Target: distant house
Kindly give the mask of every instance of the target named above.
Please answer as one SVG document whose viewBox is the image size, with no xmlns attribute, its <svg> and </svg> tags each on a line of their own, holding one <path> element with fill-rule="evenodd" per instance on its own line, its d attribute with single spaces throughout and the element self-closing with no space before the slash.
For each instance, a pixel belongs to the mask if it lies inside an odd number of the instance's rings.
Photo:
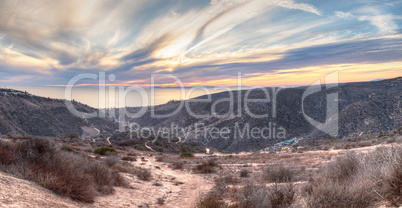
<svg viewBox="0 0 402 208">
<path fill-rule="evenodd" d="M 289 146 L 294 144 L 297 138 L 292 138 L 294 139 L 287 140 L 283 142 L 282 143 L 283 146 Z"/>
<path fill-rule="evenodd" d="M 298 138 L 294 137 L 296 138 L 291 139 L 278 143 L 277 143 L 270 147 L 267 147 L 261 150 L 262 151 L 279 150 L 283 148 L 281 147 L 288 146 L 292 146 L 296 144 L 301 140 L 304 138 Z"/>
</svg>

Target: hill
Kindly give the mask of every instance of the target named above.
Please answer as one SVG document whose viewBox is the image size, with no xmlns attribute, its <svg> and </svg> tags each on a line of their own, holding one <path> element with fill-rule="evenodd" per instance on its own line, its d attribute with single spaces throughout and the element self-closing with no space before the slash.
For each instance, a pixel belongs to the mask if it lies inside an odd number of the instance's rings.
<svg viewBox="0 0 402 208">
<path fill-rule="evenodd" d="M 182 132 L 175 136 L 186 138 L 190 141 L 201 143 L 206 146 L 228 151 L 242 151 L 257 150 L 287 139 L 298 137 L 313 139 L 344 138 L 359 136 L 365 136 L 395 129 L 402 126 L 401 109 L 402 77 L 372 82 L 348 83 L 326 89 L 318 86 L 321 91 L 312 94 L 305 98 L 302 105 L 302 99 L 307 87 L 302 87 L 281 89 L 276 95 L 276 107 L 272 103 L 273 93 L 271 89 L 267 88 L 271 102 L 267 103 L 258 102 L 250 103 L 247 107 L 243 105 L 245 98 L 266 99 L 266 95 L 262 89 L 252 90 L 247 96 L 247 90 L 239 91 L 233 91 L 233 103 L 222 101 L 231 97 L 230 92 L 223 92 L 211 95 L 211 101 L 195 102 L 191 100 L 186 101 L 191 112 L 196 115 L 208 115 L 203 118 L 194 118 L 184 106 L 176 114 L 163 118 L 156 118 L 151 115 L 152 111 L 157 115 L 166 115 L 178 109 L 181 101 L 172 101 L 168 103 L 150 108 L 142 117 L 128 120 L 141 127 L 152 128 L 155 132 L 159 129 L 177 126 Z M 303 114 L 303 109 L 305 114 L 318 122 L 324 123 L 328 117 L 328 121 L 324 125 L 328 130 L 336 121 L 338 115 L 338 135 L 329 135 L 319 130 L 309 122 Z M 250 133 L 254 127 L 262 129 L 268 127 L 271 132 L 271 138 L 252 138 L 248 136 L 242 137 L 241 133 L 248 129 Z M 338 99 L 328 101 L 338 105 L 338 113 L 327 115 L 327 94 L 338 93 Z M 220 129 L 227 128 L 230 132 L 225 137 L 210 135 L 211 129 Z M 216 116 L 226 114 L 233 104 L 234 116 Z M 247 111 L 257 115 L 269 114 L 267 118 L 254 118 Z M 129 112 L 138 112 L 140 108 L 130 108 Z M 285 129 L 285 136 L 278 135 L 281 129 Z M 207 94 L 195 99 L 208 99 Z M 215 105 L 213 103 L 219 100 L 223 100 Z M 272 113 L 275 108 L 276 118 Z M 201 128 L 194 126 L 201 123 Z M 215 111 L 211 114 L 213 107 Z"/>
<path fill-rule="evenodd" d="M 117 125 L 113 119 L 105 118 L 96 118 L 84 119 L 73 115 L 67 108 L 64 100 L 39 97 L 23 92 L 10 89 L 0 89 L 0 134 L 20 135 L 25 134 L 41 136 L 64 136 L 70 134 L 77 134 L 81 135 L 83 131 L 81 127 L 87 126 L 94 127 L 100 130 L 111 132 L 117 129 Z M 81 112 L 93 112 L 98 110 L 77 102 L 73 102 L 74 107 Z"/>
</svg>

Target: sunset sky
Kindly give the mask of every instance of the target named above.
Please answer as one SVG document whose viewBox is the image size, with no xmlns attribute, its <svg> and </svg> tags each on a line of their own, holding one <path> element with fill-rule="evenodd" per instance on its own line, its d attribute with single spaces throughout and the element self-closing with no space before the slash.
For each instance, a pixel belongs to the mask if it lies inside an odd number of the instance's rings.
<svg viewBox="0 0 402 208">
<path fill-rule="evenodd" d="M 402 1 L 398 0 L 218 0 L 151 0 L 119 0 L 115 1 L 89 0 L 67 0 L 63 1 L 45 0 L 0 0 L 0 85 L 17 86 L 65 86 L 71 78 L 81 73 L 95 73 L 104 72 L 115 75 L 116 80 L 108 84 L 128 86 L 136 85 L 149 86 L 151 74 L 171 74 L 177 77 L 187 86 L 216 86 L 221 85 L 232 86 L 236 85 L 238 72 L 243 73 L 242 85 L 252 86 L 295 85 L 309 84 L 335 70 L 339 70 L 340 82 L 364 81 L 382 78 L 394 78 L 402 75 Z M 159 79 L 158 86 L 176 86 L 172 79 Z M 78 83 L 87 86 L 96 85 L 97 81 L 88 79 Z"/>
</svg>

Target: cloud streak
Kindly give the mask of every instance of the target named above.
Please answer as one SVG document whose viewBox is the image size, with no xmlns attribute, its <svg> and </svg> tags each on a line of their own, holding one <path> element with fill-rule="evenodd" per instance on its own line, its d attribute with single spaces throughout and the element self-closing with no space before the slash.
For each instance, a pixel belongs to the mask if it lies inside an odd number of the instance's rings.
<svg viewBox="0 0 402 208">
<path fill-rule="evenodd" d="M 116 85 L 147 84 L 152 73 L 166 73 L 175 75 L 189 85 L 218 84 L 231 80 L 239 71 L 260 83 L 267 74 L 275 74 L 278 78 L 288 74 L 294 74 L 296 69 L 308 68 L 308 70 L 298 70 L 297 76 L 314 74 L 310 67 L 321 67 L 326 65 L 357 64 L 375 64 L 395 62 L 400 55 L 402 15 L 397 8 L 402 5 L 392 1 L 393 7 L 378 3 L 373 3 L 364 6 L 342 0 L 330 5 L 323 1 L 258 0 L 166 1 L 162 0 L 150 1 L 145 0 L 131 1 L 89 0 L 53 1 L 49 0 L 25 1 L 3 0 L 0 4 L 0 70 L 2 77 L 0 83 L 19 85 L 62 85 L 79 73 L 97 73 L 103 71 L 116 74 L 117 80 Z"/>
</svg>

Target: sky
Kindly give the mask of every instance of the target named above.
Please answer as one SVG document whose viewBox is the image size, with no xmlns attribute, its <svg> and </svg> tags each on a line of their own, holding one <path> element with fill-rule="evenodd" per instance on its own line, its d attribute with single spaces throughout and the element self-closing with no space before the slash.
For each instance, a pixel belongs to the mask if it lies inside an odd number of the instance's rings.
<svg viewBox="0 0 402 208">
<path fill-rule="evenodd" d="M 402 76 L 402 0 L 338 0 L 334 1 L 314 0 L 125 0 L 35 0 L 0 0 L 0 86 L 65 86 L 75 76 L 85 73 L 98 74 L 104 71 L 107 76 L 113 74 L 115 78 L 107 81 L 107 85 L 126 86 L 149 86 L 152 74 L 167 74 L 175 76 L 186 86 L 233 86 L 237 84 L 238 72 L 242 75 L 242 86 L 268 86 L 309 84 L 331 72 L 338 70 L 340 82 L 366 81 Z M 173 87 L 178 85 L 176 81 L 166 77 L 161 77 L 155 81 L 159 87 Z M 98 80 L 86 79 L 78 81 L 77 86 L 97 86 Z"/>
</svg>

